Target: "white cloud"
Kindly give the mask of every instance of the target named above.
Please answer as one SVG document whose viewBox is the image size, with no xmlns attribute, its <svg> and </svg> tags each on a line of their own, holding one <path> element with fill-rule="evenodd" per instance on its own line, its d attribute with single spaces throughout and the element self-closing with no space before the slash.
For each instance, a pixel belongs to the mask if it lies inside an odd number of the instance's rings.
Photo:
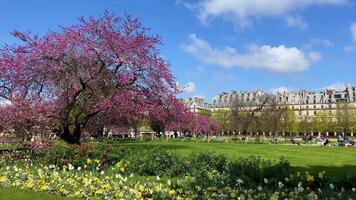
<svg viewBox="0 0 356 200">
<path fill-rule="evenodd" d="M 184 3 L 189 4 L 189 8 L 197 11 L 198 19 L 203 23 L 207 23 L 211 20 L 218 17 L 222 17 L 236 22 L 241 26 L 246 26 L 250 25 L 252 18 L 270 16 L 277 16 L 286 15 L 303 9 L 310 6 L 317 5 L 341 5 L 347 3 L 347 0 L 202 0 L 197 3 Z"/>
<path fill-rule="evenodd" d="M 356 23 L 352 23 L 350 27 L 350 30 L 353 40 L 356 41 Z"/>
<path fill-rule="evenodd" d="M 194 82 L 189 82 L 185 85 L 181 87 L 183 88 L 181 88 L 183 92 L 190 93 L 194 93 L 195 91 L 195 89 L 196 87 Z"/>
<path fill-rule="evenodd" d="M 207 42 L 199 38 L 194 34 L 190 34 L 190 43 L 182 45 L 182 49 L 207 64 L 222 66 L 228 68 L 237 66 L 241 67 L 262 69 L 274 72 L 285 73 L 290 73 L 299 72 L 307 70 L 312 63 L 322 58 L 319 52 L 312 52 L 307 55 L 302 51 L 295 47 L 288 47 L 281 45 L 275 47 L 268 45 L 259 46 L 257 45 L 250 45 L 247 52 L 243 54 L 238 53 L 236 49 L 227 46 L 223 48 L 217 48 L 213 47 Z"/>
<path fill-rule="evenodd" d="M 204 95 L 200 94 L 201 95 L 194 95 L 193 98 L 199 98 L 204 99 L 205 98 Z"/>
<path fill-rule="evenodd" d="M 283 86 L 279 87 L 270 89 L 270 92 L 274 93 L 273 94 L 286 92 L 287 93 L 291 91 L 291 89 Z"/>
<path fill-rule="evenodd" d="M 308 28 L 308 24 L 304 21 L 303 20 L 300 16 L 294 16 L 296 17 L 290 16 L 289 16 L 286 18 L 286 22 L 287 26 L 292 27 L 299 28 L 297 29 L 304 30 Z"/>
<path fill-rule="evenodd" d="M 321 39 L 314 38 L 310 39 L 306 44 L 304 44 L 302 48 L 305 49 L 310 50 L 308 49 L 312 49 L 316 46 L 326 47 L 325 48 L 331 47 L 333 46 L 333 42 L 328 39 Z"/>
<path fill-rule="evenodd" d="M 356 51 L 356 22 L 352 23 L 351 23 L 350 27 L 350 31 L 352 38 L 354 42 L 353 44 L 346 46 L 345 45 L 345 49 L 344 47 L 345 51 L 349 52 Z"/>
<path fill-rule="evenodd" d="M 341 91 L 345 90 L 346 86 L 346 84 L 344 83 L 338 82 L 336 82 L 332 84 L 321 89 L 324 89 L 322 90 L 327 89 L 332 90 Z"/>
<path fill-rule="evenodd" d="M 356 45 L 351 45 L 347 46 L 343 49 L 345 49 L 345 51 L 350 52 L 356 51 Z"/>
<path fill-rule="evenodd" d="M 308 56 L 311 60 L 311 61 L 316 62 L 322 59 L 321 53 L 319 52 L 310 52 L 309 51 Z"/>
</svg>

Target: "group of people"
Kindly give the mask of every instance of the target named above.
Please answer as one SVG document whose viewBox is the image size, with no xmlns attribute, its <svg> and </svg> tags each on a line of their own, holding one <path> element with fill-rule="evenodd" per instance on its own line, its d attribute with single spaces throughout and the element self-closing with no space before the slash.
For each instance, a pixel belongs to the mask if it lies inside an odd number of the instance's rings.
<svg viewBox="0 0 356 200">
<path fill-rule="evenodd" d="M 319 135 L 317 138 L 318 143 L 322 146 L 325 146 L 329 144 L 329 139 L 323 136 L 324 135 Z"/>
<path fill-rule="evenodd" d="M 339 134 L 337 137 L 337 142 L 339 147 L 351 147 L 355 145 L 355 142 L 350 139 L 346 134 Z M 325 136 L 324 135 L 320 135 L 316 137 L 316 140 L 320 146 L 326 146 L 330 144 L 330 140 Z M 304 135 L 302 139 L 304 141 L 312 141 L 314 140 L 312 136 L 310 135 Z M 300 145 L 301 144 L 293 139 L 291 139 L 291 143 L 294 144 Z"/>
<path fill-rule="evenodd" d="M 337 140 L 339 146 L 351 146 L 355 145 L 355 142 L 350 139 L 349 138 L 347 135 L 340 135 L 342 134 L 338 135 Z"/>
</svg>

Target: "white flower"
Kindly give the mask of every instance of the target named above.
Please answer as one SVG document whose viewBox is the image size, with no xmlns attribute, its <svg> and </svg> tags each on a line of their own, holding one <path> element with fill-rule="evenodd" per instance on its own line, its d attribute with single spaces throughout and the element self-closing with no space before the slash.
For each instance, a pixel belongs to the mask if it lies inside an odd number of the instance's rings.
<svg viewBox="0 0 356 200">
<path fill-rule="evenodd" d="M 159 181 L 160 181 L 160 177 L 158 176 L 156 176 L 156 180 Z"/>
<path fill-rule="evenodd" d="M 330 189 L 334 190 L 332 189 L 334 189 L 334 185 L 332 183 L 329 185 Z"/>
<path fill-rule="evenodd" d="M 356 192 L 356 188 L 352 188 L 352 192 Z"/>
<path fill-rule="evenodd" d="M 129 177 L 130 177 L 130 178 L 134 176 L 134 174 L 132 172 Z"/>
<path fill-rule="evenodd" d="M 264 183 L 267 184 L 268 183 L 268 179 L 264 178 Z"/>
<path fill-rule="evenodd" d="M 101 171 L 100 174 L 103 175 L 106 173 L 103 171 Z"/>
<path fill-rule="evenodd" d="M 318 195 L 313 191 L 307 195 L 308 199 L 318 199 Z"/>
<path fill-rule="evenodd" d="M 170 187 L 171 184 L 171 181 L 169 180 L 168 179 L 167 183 Z"/>
<path fill-rule="evenodd" d="M 283 183 L 279 181 L 278 184 L 279 188 L 283 188 L 284 186 L 284 184 Z"/>
<path fill-rule="evenodd" d="M 259 186 L 256 188 L 260 191 L 263 189 L 261 188 L 263 187 Z"/>
<path fill-rule="evenodd" d="M 241 200 L 245 200 L 245 196 L 242 194 L 241 193 L 240 198 Z"/>
<path fill-rule="evenodd" d="M 114 176 L 118 179 L 119 178 L 119 174 L 117 174 Z"/>
<path fill-rule="evenodd" d="M 237 181 L 237 185 L 242 185 L 243 184 L 243 180 L 239 179 L 237 179 L 236 183 Z"/>
<path fill-rule="evenodd" d="M 7 165 L 6 170 L 9 170 L 11 168 L 8 166 Z"/>
<path fill-rule="evenodd" d="M 298 192 L 303 192 L 304 190 L 304 188 L 300 186 L 300 187 L 297 188 Z"/>
<path fill-rule="evenodd" d="M 68 169 L 71 170 L 75 169 L 74 168 L 74 167 L 70 162 L 68 165 Z"/>
<path fill-rule="evenodd" d="M 81 171 L 81 167 L 80 166 L 76 169 L 79 171 Z"/>
</svg>

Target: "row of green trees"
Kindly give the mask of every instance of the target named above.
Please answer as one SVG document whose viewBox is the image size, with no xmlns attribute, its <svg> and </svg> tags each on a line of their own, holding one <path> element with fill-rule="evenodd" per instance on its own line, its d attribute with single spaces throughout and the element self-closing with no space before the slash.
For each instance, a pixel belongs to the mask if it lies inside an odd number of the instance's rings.
<svg viewBox="0 0 356 200">
<path fill-rule="evenodd" d="M 343 102 L 338 103 L 336 108 L 332 110 L 326 109 L 317 111 L 316 115 L 299 118 L 293 110 L 275 103 L 273 99 L 265 100 L 261 100 L 259 104 L 249 105 L 242 105 L 241 102 L 236 102 L 228 109 L 221 109 L 214 111 L 200 111 L 200 114 L 209 116 L 219 124 L 220 133 L 233 133 L 231 132 L 246 134 L 251 132 L 254 133 L 260 132 L 271 133 L 283 132 L 288 133 L 295 133 L 299 132 L 304 133 L 319 132 L 324 133 L 328 132 L 347 133 L 356 132 L 356 108 L 349 103 Z"/>
</svg>

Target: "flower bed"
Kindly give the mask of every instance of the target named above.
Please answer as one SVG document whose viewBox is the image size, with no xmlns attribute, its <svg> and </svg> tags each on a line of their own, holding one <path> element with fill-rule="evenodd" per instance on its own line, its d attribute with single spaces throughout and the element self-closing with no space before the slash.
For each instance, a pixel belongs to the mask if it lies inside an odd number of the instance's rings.
<svg viewBox="0 0 356 200">
<path fill-rule="evenodd" d="M 130 168 L 130 163 L 122 161 L 117 162 L 114 166 L 103 168 L 101 159 L 87 159 L 85 165 L 81 166 L 73 166 L 70 162 L 62 166 L 37 164 L 28 159 L 17 161 L 11 161 L 1 158 L 0 163 L 0 185 L 42 191 L 54 194 L 87 199 L 93 198 L 108 199 L 225 199 L 318 199 L 322 198 L 337 199 L 354 199 L 356 194 L 355 189 L 355 182 L 350 181 L 346 183 L 332 182 L 326 175 L 324 171 L 314 175 L 307 172 L 294 172 L 280 180 L 276 180 L 268 178 L 263 178 L 261 182 L 253 181 L 237 177 L 234 181 L 231 181 L 232 175 L 225 172 L 221 173 L 215 170 L 209 171 L 204 171 L 204 175 L 190 176 L 170 178 L 166 177 L 161 178 L 157 176 L 144 177 L 135 175 L 130 173 L 126 169 Z M 239 170 L 244 170 L 240 166 Z M 254 169 L 250 169 L 252 174 Z"/>
</svg>

